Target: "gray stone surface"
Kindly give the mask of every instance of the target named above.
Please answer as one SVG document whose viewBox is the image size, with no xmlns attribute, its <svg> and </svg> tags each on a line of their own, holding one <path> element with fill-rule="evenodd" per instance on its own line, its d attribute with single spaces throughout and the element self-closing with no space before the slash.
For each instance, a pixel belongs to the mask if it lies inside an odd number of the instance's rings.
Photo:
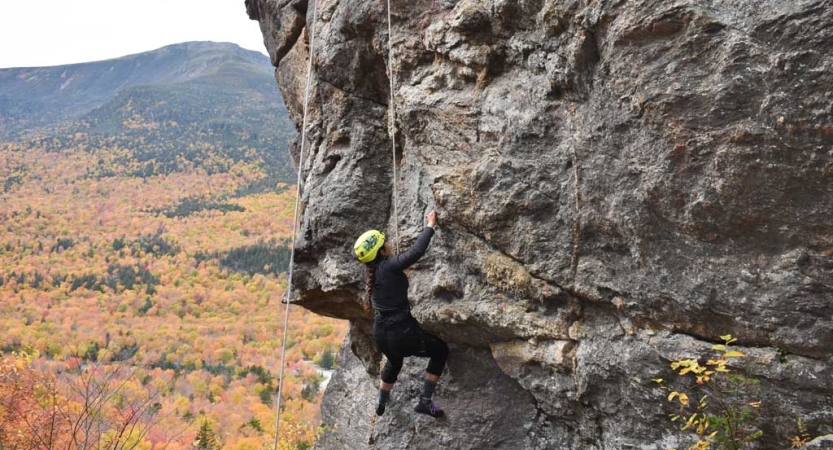
<svg viewBox="0 0 833 450">
<path fill-rule="evenodd" d="M 706 353 L 717 336 L 732 332 L 749 356 L 737 369 L 762 379 L 765 437 L 757 447 L 779 449 L 795 431 L 795 417 L 803 417 L 811 429 L 833 421 L 833 40 L 833 1 L 499 0 L 393 0 L 393 25 L 399 217 L 393 217 L 391 145 L 388 134 L 387 22 L 384 2 L 321 0 L 316 24 L 306 1 L 247 0 L 249 15 L 260 22 L 287 106 L 300 129 L 310 26 L 315 26 L 314 70 L 305 164 L 302 230 L 297 244 L 298 303 L 310 310 L 353 321 L 352 338 L 324 401 L 325 419 L 340 426 L 318 445 L 320 449 L 365 448 L 372 434 L 378 449 L 421 448 L 667 448 L 683 444 L 666 417 L 672 410 L 650 378 L 668 375 L 669 360 Z M 363 270 L 350 251 L 357 234 L 368 228 L 399 229 L 406 247 L 422 227 L 425 212 L 434 206 L 440 213 L 440 226 L 429 253 L 412 269 L 410 298 L 419 321 L 449 342 L 453 353 L 438 395 L 452 418 L 438 424 L 411 414 L 424 361 L 410 361 L 394 394 L 396 406 L 369 430 L 379 357 L 367 337 L 368 317 L 362 307 Z M 300 138 L 290 150 L 298 157 Z"/>
<path fill-rule="evenodd" d="M 809 449 L 833 449 L 833 435 L 822 436 L 818 437 L 807 443 L 806 447 Z"/>
</svg>

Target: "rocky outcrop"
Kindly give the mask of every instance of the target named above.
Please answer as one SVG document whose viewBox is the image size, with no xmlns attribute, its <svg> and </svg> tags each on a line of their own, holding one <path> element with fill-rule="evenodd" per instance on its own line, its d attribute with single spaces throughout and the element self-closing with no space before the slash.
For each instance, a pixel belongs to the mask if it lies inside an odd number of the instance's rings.
<svg viewBox="0 0 833 450">
<path fill-rule="evenodd" d="M 314 26 L 313 81 L 305 164 L 302 229 L 297 243 L 297 302 L 315 312 L 351 320 L 351 336 L 324 402 L 324 419 L 339 426 L 320 441 L 319 448 L 405 448 L 652 449 L 683 445 L 666 417 L 673 409 L 650 378 L 669 375 L 669 360 L 706 353 L 715 337 L 730 332 L 749 356 L 735 369 L 762 379 L 765 437 L 759 448 L 783 448 L 800 415 L 811 428 L 833 421 L 833 25 L 832 1 L 496 0 L 392 1 L 399 217 L 393 217 L 386 9 L 384 2 L 321 0 L 316 21 L 306 0 L 246 0 L 249 15 L 260 22 L 288 108 L 300 127 L 310 28 Z M 367 337 L 369 319 L 362 307 L 363 271 L 350 252 L 356 236 L 366 228 L 399 229 L 405 246 L 422 227 L 425 211 L 434 206 L 440 213 L 440 226 L 428 255 L 410 272 L 413 312 L 427 328 L 450 342 L 452 356 L 438 395 L 451 418 L 437 423 L 410 413 L 425 361 L 410 360 L 393 395 L 396 404 L 370 429 L 379 359 Z"/>
</svg>

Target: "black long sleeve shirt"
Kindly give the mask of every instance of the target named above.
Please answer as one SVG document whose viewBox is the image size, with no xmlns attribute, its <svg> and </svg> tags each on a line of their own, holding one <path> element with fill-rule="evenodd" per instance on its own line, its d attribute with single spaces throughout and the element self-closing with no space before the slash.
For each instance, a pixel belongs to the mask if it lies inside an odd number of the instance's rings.
<svg viewBox="0 0 833 450">
<path fill-rule="evenodd" d="M 385 257 L 376 263 L 371 297 L 374 310 L 382 314 L 387 314 L 399 311 L 409 311 L 410 307 L 407 296 L 409 282 L 404 270 L 411 266 L 423 256 L 426 252 L 434 232 L 433 228 L 426 226 L 410 249 L 403 253 L 389 257 Z"/>
</svg>

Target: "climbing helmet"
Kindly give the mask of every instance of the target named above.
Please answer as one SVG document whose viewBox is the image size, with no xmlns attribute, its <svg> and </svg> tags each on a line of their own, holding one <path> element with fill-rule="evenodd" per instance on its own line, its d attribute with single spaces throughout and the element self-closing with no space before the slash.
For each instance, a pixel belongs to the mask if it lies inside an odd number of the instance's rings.
<svg viewBox="0 0 833 450">
<path fill-rule="evenodd" d="M 385 235 L 377 230 L 369 230 L 361 235 L 356 242 L 354 246 L 354 250 L 359 260 L 364 263 L 370 263 L 376 258 L 378 251 L 385 244 Z"/>
</svg>

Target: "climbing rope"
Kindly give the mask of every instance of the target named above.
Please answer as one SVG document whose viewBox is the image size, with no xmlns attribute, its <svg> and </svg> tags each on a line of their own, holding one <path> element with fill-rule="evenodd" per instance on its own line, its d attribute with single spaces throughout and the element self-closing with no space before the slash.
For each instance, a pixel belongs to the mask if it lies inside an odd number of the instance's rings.
<svg viewBox="0 0 833 450">
<path fill-rule="evenodd" d="M 299 224 L 299 217 L 302 189 L 304 158 L 308 120 L 310 90 L 312 78 L 312 60 L 314 52 L 315 32 L 315 25 L 317 21 L 317 1 L 313 1 L 313 18 L 309 32 L 310 38 L 306 84 L 305 90 L 301 139 L 296 187 L 296 194 L 291 248 L 288 273 L 288 283 L 284 300 L 285 308 L 278 390 L 276 401 L 276 412 L 274 450 L 278 450 L 280 430 L 280 414 L 282 402 L 282 393 L 284 378 L 288 323 L 293 285 L 295 246 Z M 390 0 L 387 1 L 388 35 L 388 69 L 390 84 L 390 105 L 388 131 L 392 142 L 394 225 L 394 250 L 398 252 L 399 237 L 398 192 L 398 181 L 396 155 L 395 122 L 393 57 L 392 40 L 391 11 Z M 374 444 L 373 432 L 375 427 L 376 419 L 375 415 L 371 418 L 370 435 L 370 446 Z"/>
<path fill-rule="evenodd" d="M 399 251 L 399 229 L 398 224 L 399 220 L 398 209 L 398 180 L 397 176 L 395 114 L 394 90 L 395 86 L 393 66 L 394 55 L 392 45 L 392 31 L 391 8 L 390 0 L 387 0 L 388 38 L 388 69 L 390 88 L 389 114 L 388 131 L 391 139 L 392 147 L 393 187 L 394 225 L 394 241 L 393 246 L 396 253 Z M 377 422 L 378 416 L 373 412 L 370 417 L 368 441 L 368 450 L 374 450 L 376 441 L 375 432 L 375 427 Z"/>
<path fill-rule="evenodd" d="M 388 120 L 388 130 L 392 145 L 393 188 L 394 224 L 394 252 L 399 253 L 399 235 L 398 194 L 398 183 L 396 153 L 395 104 L 394 99 L 394 91 L 395 85 L 393 67 L 393 61 L 394 55 L 392 45 L 391 4 L 389 0 L 387 0 L 388 44 L 388 70 L 390 86 L 390 95 Z"/>
<path fill-rule="evenodd" d="M 275 436 L 274 445 L 274 450 L 278 450 L 280 430 L 279 429 L 285 364 L 288 324 L 293 284 L 295 245 L 299 223 L 299 215 L 301 199 L 304 162 L 304 151 L 306 144 L 306 138 L 310 92 L 312 73 L 312 65 L 314 50 L 315 26 L 317 22 L 317 1 L 313 1 L 313 19 L 309 31 L 310 41 L 303 113 L 303 118 L 301 134 L 301 142 L 299 154 L 298 172 L 296 186 L 296 194 L 292 238 L 292 245 L 290 256 L 288 274 L 288 283 L 285 298 L 285 309 L 278 389 L 276 404 Z"/>
</svg>

